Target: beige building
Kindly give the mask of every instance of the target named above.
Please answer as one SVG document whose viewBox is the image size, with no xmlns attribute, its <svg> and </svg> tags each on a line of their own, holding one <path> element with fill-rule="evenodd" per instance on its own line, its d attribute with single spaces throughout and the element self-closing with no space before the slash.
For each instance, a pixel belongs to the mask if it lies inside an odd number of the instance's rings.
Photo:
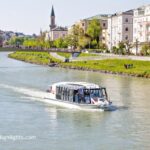
<svg viewBox="0 0 150 150">
<path fill-rule="evenodd" d="M 50 40 L 53 41 L 59 38 L 64 38 L 68 33 L 68 29 L 65 27 L 57 27 L 53 29 L 52 29 L 49 34 Z"/>
<path fill-rule="evenodd" d="M 127 41 L 132 42 L 133 40 L 133 10 L 130 10 L 125 12 L 119 13 L 115 13 L 117 14 L 112 15 L 108 18 L 108 22 L 107 37 L 107 45 L 109 49 L 109 50 L 113 50 L 112 49 L 113 46 L 117 46 L 119 43 L 119 42 L 123 41 L 123 42 Z"/>
<path fill-rule="evenodd" d="M 108 21 L 107 19 L 109 15 L 101 14 L 103 15 L 98 15 L 88 18 L 81 20 L 80 21 L 75 23 L 75 24 L 80 26 L 84 31 L 85 33 L 86 31 L 90 21 L 94 19 L 98 19 L 100 22 L 102 29 L 102 34 L 100 36 L 100 40 L 101 38 L 102 42 L 106 44 L 107 42 L 107 35 Z"/>
</svg>

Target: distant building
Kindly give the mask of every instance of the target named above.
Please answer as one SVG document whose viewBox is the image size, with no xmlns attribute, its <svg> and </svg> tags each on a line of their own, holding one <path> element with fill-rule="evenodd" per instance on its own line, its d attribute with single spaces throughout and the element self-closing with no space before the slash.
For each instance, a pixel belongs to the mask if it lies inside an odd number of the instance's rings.
<svg viewBox="0 0 150 150">
<path fill-rule="evenodd" d="M 91 20 L 96 19 L 100 21 L 100 24 L 102 28 L 102 34 L 100 34 L 100 39 L 102 42 L 102 43 L 106 44 L 107 42 L 107 35 L 108 21 L 108 16 L 110 15 L 105 14 L 101 14 L 99 15 L 98 15 L 84 19 L 80 20 L 80 21 L 75 23 L 75 25 L 79 25 L 81 29 L 82 28 L 84 31 L 85 32 L 86 32 L 89 24 Z"/>
<path fill-rule="evenodd" d="M 149 5 L 143 6 L 138 8 L 134 10 L 133 26 L 133 42 L 135 43 L 137 41 L 140 43 L 150 42 L 150 3 Z"/>
<path fill-rule="evenodd" d="M 108 25 L 107 36 L 108 34 L 107 41 L 107 45 L 109 49 L 109 50 L 113 50 L 112 49 L 113 46 L 117 46 L 119 43 L 120 42 L 125 42 L 127 41 L 132 42 L 133 40 L 133 10 L 130 10 L 125 12 L 119 13 L 115 13 L 117 14 L 111 15 L 108 19 Z"/>
<path fill-rule="evenodd" d="M 68 28 L 66 27 L 57 26 L 55 22 L 55 14 L 53 6 L 52 7 L 50 21 L 50 31 L 46 33 L 45 41 L 46 40 L 48 40 L 53 41 L 59 38 L 64 38 L 68 33 Z"/>
<path fill-rule="evenodd" d="M 50 19 L 50 31 L 56 27 L 55 20 L 55 14 L 53 6 L 52 7 Z"/>
</svg>

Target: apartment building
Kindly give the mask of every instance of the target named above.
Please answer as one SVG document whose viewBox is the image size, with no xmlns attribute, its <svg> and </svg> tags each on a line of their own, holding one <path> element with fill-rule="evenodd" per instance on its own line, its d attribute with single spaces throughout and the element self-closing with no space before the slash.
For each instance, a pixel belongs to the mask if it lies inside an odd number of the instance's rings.
<svg viewBox="0 0 150 150">
<path fill-rule="evenodd" d="M 89 24 L 91 20 L 96 19 L 100 21 L 100 24 L 102 28 L 102 34 L 100 34 L 100 41 L 101 39 L 102 43 L 107 44 L 107 35 L 108 21 L 108 16 L 111 16 L 106 14 L 105 14 L 101 14 L 99 15 L 93 16 L 79 21 L 75 23 L 75 25 L 79 25 L 79 27 L 83 29 L 84 32 L 86 32 Z"/>
<path fill-rule="evenodd" d="M 134 10 L 133 26 L 133 42 L 135 43 L 137 41 L 140 43 L 150 42 L 150 5 L 145 5 L 147 6 L 143 6 L 138 8 Z"/>
<path fill-rule="evenodd" d="M 112 49 L 113 46 L 117 46 L 119 42 L 123 41 L 123 42 L 127 41 L 132 42 L 133 40 L 133 10 L 129 10 L 129 11 L 114 14 L 109 17 L 108 18 L 108 23 L 107 36 L 109 36 L 105 39 L 107 39 L 107 45 L 109 50 L 113 50 Z"/>
</svg>

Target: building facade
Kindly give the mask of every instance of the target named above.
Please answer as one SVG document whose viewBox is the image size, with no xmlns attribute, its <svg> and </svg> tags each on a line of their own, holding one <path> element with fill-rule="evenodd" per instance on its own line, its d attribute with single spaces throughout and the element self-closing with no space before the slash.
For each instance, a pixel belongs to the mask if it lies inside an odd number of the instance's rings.
<svg viewBox="0 0 150 150">
<path fill-rule="evenodd" d="M 127 41 L 132 42 L 133 40 L 133 10 L 130 10 L 125 12 L 119 13 L 117 13 L 108 17 L 108 21 L 107 38 L 107 45 L 109 50 L 113 50 L 112 49 L 113 46 L 117 46 L 119 43 L 120 42 L 125 42 Z"/>
<path fill-rule="evenodd" d="M 79 25 L 79 27 L 83 29 L 84 33 L 86 32 L 89 24 L 91 20 L 96 19 L 100 21 L 100 24 L 102 29 L 102 33 L 100 35 L 100 41 L 101 39 L 102 43 L 107 44 L 107 33 L 108 23 L 108 19 L 107 19 L 109 15 L 105 14 L 102 14 L 98 15 L 88 18 L 81 20 L 80 21 L 75 23 L 75 25 Z"/>
<path fill-rule="evenodd" d="M 140 43 L 150 42 L 150 5 L 146 5 L 148 6 L 143 6 L 138 8 L 134 10 L 133 26 L 133 42 L 135 43 L 137 41 Z"/>
<path fill-rule="evenodd" d="M 57 27 L 53 29 L 52 29 L 49 34 L 50 36 L 50 40 L 53 41 L 59 38 L 65 38 L 68 33 L 68 29 L 65 27 Z"/>
<path fill-rule="evenodd" d="M 52 7 L 50 19 L 50 23 L 49 28 L 50 26 L 50 31 L 46 33 L 45 41 L 46 40 L 48 40 L 53 41 L 59 38 L 64 38 L 68 33 L 68 28 L 66 27 L 57 26 L 55 22 L 55 18 L 56 20 L 55 15 L 55 14 L 53 6 Z"/>
</svg>

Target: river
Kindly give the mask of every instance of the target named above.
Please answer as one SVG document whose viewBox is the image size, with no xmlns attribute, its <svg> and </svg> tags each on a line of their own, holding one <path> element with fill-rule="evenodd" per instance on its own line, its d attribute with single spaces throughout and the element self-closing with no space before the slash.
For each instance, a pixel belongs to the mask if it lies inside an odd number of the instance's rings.
<svg viewBox="0 0 150 150">
<path fill-rule="evenodd" d="M 132 149 L 141 150 L 146 150 L 150 149 L 150 133 L 149 135 L 150 127 L 150 80 L 148 79 L 129 77 L 106 74 L 102 74 L 97 72 L 80 71 L 74 70 L 69 70 L 58 68 L 53 68 L 31 64 L 7 58 L 7 53 L 0 52 L 0 57 L 0 150 L 80 150 L 134 150 Z M 106 87 L 110 98 L 114 104 L 119 108 L 115 111 L 110 112 L 88 111 L 74 110 L 66 108 L 57 107 L 46 103 L 42 97 L 43 94 L 49 84 L 61 81 L 84 81 L 96 83 Z"/>
</svg>

